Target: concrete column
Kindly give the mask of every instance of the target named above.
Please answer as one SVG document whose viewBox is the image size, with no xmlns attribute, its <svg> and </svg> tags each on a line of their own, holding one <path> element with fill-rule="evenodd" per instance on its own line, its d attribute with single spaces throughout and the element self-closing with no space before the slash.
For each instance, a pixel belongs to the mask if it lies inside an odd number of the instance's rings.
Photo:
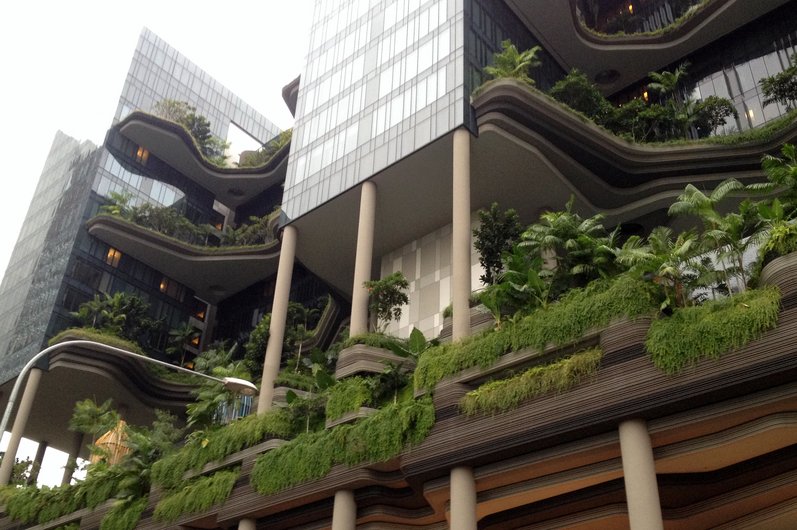
<svg viewBox="0 0 797 530">
<path fill-rule="evenodd" d="M 363 286 L 364 282 L 371 280 L 371 273 L 373 257 L 373 249 L 376 206 L 376 186 L 373 182 L 367 181 L 361 186 L 361 195 L 353 285 L 350 330 L 350 336 L 360 335 L 368 332 L 368 312 L 369 294 L 367 289 Z"/>
<path fill-rule="evenodd" d="M 42 370 L 35 367 L 30 370 L 26 384 L 16 415 L 12 428 L 10 440 L 4 457 L 0 466 L 0 485 L 7 485 L 10 480 L 19 446 L 32 406 L 42 375 Z"/>
<path fill-rule="evenodd" d="M 297 240 L 297 229 L 289 224 L 283 231 L 280 255 L 269 330 L 269 338 L 265 358 L 260 393 L 258 399 L 258 414 L 262 414 L 271 409 L 274 389 L 274 382 L 279 371 L 287 314 Z"/>
<path fill-rule="evenodd" d="M 35 485 L 37 482 L 39 471 L 41 467 L 46 450 L 49 444 L 45 441 L 40 441 L 37 447 L 37 451 L 34 457 L 32 467 L 29 478 L 26 485 Z"/>
<path fill-rule="evenodd" d="M 356 528 L 357 508 L 353 491 L 349 490 L 340 490 L 335 493 L 334 502 L 332 524 L 332 530 L 353 530 Z"/>
<path fill-rule="evenodd" d="M 256 530 L 256 523 L 254 519 L 241 519 L 238 524 L 238 530 Z"/>
<path fill-rule="evenodd" d="M 84 443 L 84 434 L 75 432 L 73 438 L 72 446 L 70 449 L 67 462 L 64 468 L 64 472 L 62 478 L 61 485 L 69 485 L 70 483 L 77 465 L 77 460 Z"/>
<path fill-rule="evenodd" d="M 651 442 L 645 421 L 640 419 L 624 421 L 619 426 L 619 434 L 625 486 L 630 525 L 631 530 L 663 530 L 662 515 L 657 484 L 655 466 Z"/>
<path fill-rule="evenodd" d="M 470 133 L 464 128 L 459 128 L 454 132 L 453 141 L 453 179 L 452 246 L 452 274 L 451 285 L 453 314 L 452 319 L 452 340 L 456 341 L 470 335 L 469 301 L 471 290 L 471 221 L 470 156 Z"/>
<path fill-rule="evenodd" d="M 476 509 L 477 500 L 474 475 L 471 468 L 465 466 L 453 468 L 450 473 L 450 530 L 477 530 Z"/>
</svg>

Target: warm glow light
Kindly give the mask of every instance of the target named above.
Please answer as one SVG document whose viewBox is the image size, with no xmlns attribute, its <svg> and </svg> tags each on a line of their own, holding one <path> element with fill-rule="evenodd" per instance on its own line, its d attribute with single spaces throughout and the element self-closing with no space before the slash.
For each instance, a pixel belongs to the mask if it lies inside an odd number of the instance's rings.
<svg viewBox="0 0 797 530">
<path fill-rule="evenodd" d="M 630 14 L 633 14 L 633 5 L 631 4 L 628 5 L 628 10 Z"/>
<path fill-rule="evenodd" d="M 747 113 L 751 121 L 755 121 L 755 115 L 753 109 L 748 109 Z"/>
<path fill-rule="evenodd" d="M 163 278 L 160 283 L 159 287 L 161 292 L 166 292 L 168 286 L 168 282 L 166 278 Z"/>
<path fill-rule="evenodd" d="M 649 96 L 648 91 L 644 91 L 643 94 L 643 99 L 647 102 L 649 100 Z"/>
<path fill-rule="evenodd" d="M 146 163 L 148 159 L 149 154 L 148 150 L 140 146 L 139 145 L 136 155 L 136 161 L 144 165 L 146 165 Z"/>
</svg>

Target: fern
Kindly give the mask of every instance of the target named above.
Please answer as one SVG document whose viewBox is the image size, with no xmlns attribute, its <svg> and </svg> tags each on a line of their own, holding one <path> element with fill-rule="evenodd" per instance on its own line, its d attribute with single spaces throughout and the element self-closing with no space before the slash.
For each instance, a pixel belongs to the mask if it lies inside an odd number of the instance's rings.
<svg viewBox="0 0 797 530">
<path fill-rule="evenodd" d="M 240 475 L 240 468 L 232 470 L 222 470 L 208 476 L 199 477 L 177 491 L 161 499 L 156 506 L 153 515 L 155 519 L 161 521 L 172 522 L 184 514 L 203 512 L 213 506 L 224 502 L 230 495 L 234 486 Z"/>
</svg>

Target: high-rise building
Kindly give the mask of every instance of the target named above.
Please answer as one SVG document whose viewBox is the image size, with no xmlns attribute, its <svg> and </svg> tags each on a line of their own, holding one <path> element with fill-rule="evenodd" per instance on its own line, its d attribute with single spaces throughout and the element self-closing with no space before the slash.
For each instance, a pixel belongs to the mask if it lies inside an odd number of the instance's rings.
<svg viewBox="0 0 797 530">
<path fill-rule="evenodd" d="M 0 380 L 4 382 L 13 377 L 27 360 L 46 345 L 48 338 L 75 323 L 71 313 L 99 293 L 125 292 L 139 295 L 151 304 L 152 318 L 164 320 L 164 336 L 151 338 L 154 351 L 163 351 L 168 330 L 185 322 L 207 304 L 196 298 L 192 290 L 174 282 L 165 290 L 163 272 L 129 256 L 89 235 L 84 226 L 111 194 L 129 194 L 131 203 L 175 207 L 195 223 L 223 221 L 229 211 L 214 201 L 213 196 L 177 171 L 153 159 L 146 167 L 125 156 L 123 141 L 110 136 L 103 147 L 96 149 L 88 142 L 80 143 L 59 132 L 52 147 L 0 290 L 4 302 L 0 316 Z M 112 122 L 116 124 L 136 109 L 152 113 L 156 104 L 164 100 L 183 101 L 196 108 L 197 113 L 207 118 L 212 135 L 222 139 L 249 139 L 249 144 L 231 145 L 231 149 L 259 147 L 277 135 L 279 128 L 148 29 L 141 32 Z"/>
<path fill-rule="evenodd" d="M 796 387 L 794 253 L 763 271 L 759 282 L 778 286 L 782 297 L 776 310 L 740 303 L 740 314 L 768 314 L 767 330 L 705 359 L 690 350 L 679 374 L 656 368 L 646 345 L 651 322 L 660 318 L 658 299 L 629 317 L 611 300 L 559 314 L 557 322 L 522 320 L 489 336 L 474 337 L 480 323 L 468 305 L 482 272 L 470 237 L 481 207 L 515 208 L 524 224 L 567 204 L 584 217 L 599 214 L 624 237 L 691 222 L 668 218 L 668 208 L 689 182 L 708 191 L 730 176 L 746 183 L 762 180 L 761 157 L 797 140 L 794 109 L 763 104 L 761 79 L 793 68 L 797 49 L 797 0 L 691 0 L 522 2 L 518 0 L 317 0 L 307 64 L 301 77 L 282 91 L 296 118 L 289 162 L 283 151 L 260 168 L 217 169 L 205 162 L 187 131 L 173 122 L 122 107 L 105 143 L 111 158 L 89 155 L 104 172 L 103 194 L 148 174 L 154 177 L 146 194 L 164 205 L 183 200 L 185 213 L 199 221 L 264 213 L 281 204 L 280 237 L 261 247 L 214 252 L 188 248 L 153 231 L 107 215 L 89 219 L 87 255 L 97 257 L 111 281 L 128 281 L 114 272 L 128 257 L 148 268 L 130 275 L 157 281 L 160 294 L 190 293 L 202 301 L 224 337 L 251 327 L 264 309 L 272 311 L 257 414 L 287 401 L 288 391 L 275 383 L 297 384 L 298 362 L 279 380 L 290 301 L 311 299 L 325 290 L 349 315 L 350 335 L 366 335 L 338 353 L 335 377 L 366 376 L 335 388 L 350 407 L 315 432 L 284 442 L 269 431 L 255 441 L 224 432 L 225 456 L 183 476 L 187 485 L 173 483 L 142 501 L 141 527 L 276 528 L 490 528 L 791 528 L 797 515 Z M 671 71 L 688 62 L 690 77 L 680 82 L 680 103 L 722 95 L 736 111 L 713 140 L 692 142 L 698 131 L 685 128 L 691 139 L 649 144 L 617 136 L 544 92 L 578 68 L 614 106 L 631 101 L 648 110 L 649 72 Z M 413 328 L 454 343 L 421 353 L 416 382 L 386 398 L 387 410 L 369 410 L 370 388 L 414 364 L 372 344 L 386 339 L 370 337 L 368 281 L 401 271 L 409 282 L 409 302 L 391 331 L 405 337 Z M 521 50 L 539 45 L 541 65 L 531 71 L 535 86 L 510 78 L 486 82 L 485 68 L 508 39 Z M 156 504 L 182 501 L 218 478 L 230 487 L 200 509 L 185 501 L 176 522 L 159 520 Z M 504 385 L 512 389 L 487 413 L 467 411 L 467 404 Z M 663 273 L 649 272 L 633 297 L 647 300 L 654 283 L 679 291 Z M 94 529 L 107 507 L 90 514 L 75 512 L 63 520 Z M 170 462 L 197 461 L 214 434 Z M 697 329 L 695 342 L 716 344 L 725 339 Z M 302 434 L 312 428 L 307 408 L 295 407 L 301 424 Z M 573 368 L 572 359 L 584 351 L 595 364 Z M 139 87 L 141 95 L 158 83 L 156 76 Z M 449 327 L 442 314 L 450 303 L 453 313 Z M 302 384 L 317 390 L 322 377 Z M 535 334 L 546 324 L 557 332 Z"/>
</svg>

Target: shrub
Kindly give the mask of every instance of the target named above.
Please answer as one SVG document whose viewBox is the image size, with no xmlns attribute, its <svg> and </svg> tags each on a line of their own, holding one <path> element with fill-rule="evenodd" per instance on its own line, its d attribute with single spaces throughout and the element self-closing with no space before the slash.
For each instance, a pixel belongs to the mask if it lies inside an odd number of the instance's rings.
<svg viewBox="0 0 797 530">
<path fill-rule="evenodd" d="M 372 280 L 364 282 L 364 285 L 368 290 L 370 296 L 369 309 L 376 317 L 379 324 L 378 331 L 382 331 L 386 328 L 390 321 L 400 319 L 403 306 L 409 303 L 409 299 L 405 291 L 409 288 L 409 284 L 402 272 L 397 271 L 379 280 Z"/>
<path fill-rule="evenodd" d="M 704 358 L 717 358 L 722 354 L 741 347 L 760 336 L 764 331 L 774 328 L 777 323 L 780 301 L 779 291 L 774 286 L 765 289 L 753 290 L 724 299 L 707 302 L 700 306 L 676 309 L 671 317 L 658 319 L 653 322 L 649 331 L 646 346 L 656 367 L 672 375 Z"/>
<path fill-rule="evenodd" d="M 283 445 L 258 457 L 251 475 L 251 482 L 254 489 L 265 496 L 308 481 L 323 478 L 336 463 L 351 466 L 369 463 L 386 461 L 400 454 L 405 447 L 418 444 L 427 436 L 435 420 L 434 405 L 429 397 L 416 401 L 412 400 L 390 405 L 353 425 L 341 425 L 327 431 L 306 433 Z"/>
<path fill-rule="evenodd" d="M 357 411 L 361 407 L 371 403 L 372 399 L 372 386 L 367 378 L 359 377 L 351 377 L 339 382 L 329 389 L 329 396 L 326 405 L 326 420 L 335 420 L 350 412 Z"/>
<path fill-rule="evenodd" d="M 229 496 L 240 475 L 240 468 L 230 470 L 222 470 L 207 476 L 200 477 L 191 481 L 180 489 L 160 500 L 155 508 L 153 515 L 156 520 L 170 522 L 174 521 L 182 515 L 202 512 L 217 504 L 224 502 Z"/>
<path fill-rule="evenodd" d="M 115 503 L 111 510 L 108 511 L 101 521 L 100 530 L 133 530 L 136 526 L 140 518 L 148 503 L 148 497 L 144 497 L 136 500 L 125 500 Z"/>
<path fill-rule="evenodd" d="M 525 400 L 553 392 L 556 393 L 563 392 L 575 386 L 590 376 L 596 373 L 603 355 L 601 350 L 593 349 L 575 354 L 569 357 L 547 365 L 533 367 L 522 373 L 513 377 L 487 383 L 468 393 L 461 401 L 460 408 L 464 413 L 469 415 L 504 412 L 517 407 Z"/>
</svg>

